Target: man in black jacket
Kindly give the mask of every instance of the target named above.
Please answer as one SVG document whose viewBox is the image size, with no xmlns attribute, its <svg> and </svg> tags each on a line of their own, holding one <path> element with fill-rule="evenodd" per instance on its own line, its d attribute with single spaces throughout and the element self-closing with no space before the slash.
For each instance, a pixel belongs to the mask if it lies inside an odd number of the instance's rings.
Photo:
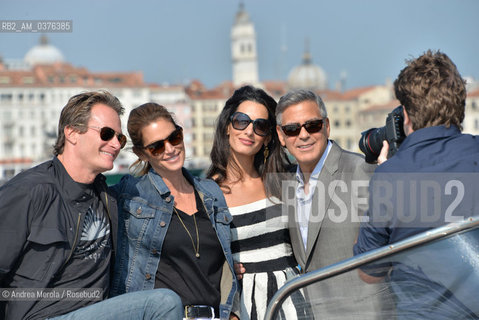
<svg viewBox="0 0 479 320">
<path fill-rule="evenodd" d="M 170 290 L 156 290 L 133 293 L 100 302 L 108 297 L 111 265 L 116 248 L 117 220 L 117 202 L 109 193 L 102 173 L 113 168 L 113 162 L 126 143 L 126 138 L 121 132 L 120 116 L 124 110 L 117 98 L 106 92 L 85 92 L 72 97 L 61 112 L 53 159 L 20 174 L 0 188 L 0 276 L 2 308 L 3 316 L 8 319 L 41 319 L 58 317 L 62 319 L 122 319 L 143 318 L 181 319 L 181 299 Z"/>
</svg>

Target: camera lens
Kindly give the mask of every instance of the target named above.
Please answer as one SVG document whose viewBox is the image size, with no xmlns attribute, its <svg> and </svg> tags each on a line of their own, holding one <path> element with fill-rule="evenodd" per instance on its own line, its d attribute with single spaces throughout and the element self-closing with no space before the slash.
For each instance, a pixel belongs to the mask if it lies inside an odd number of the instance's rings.
<svg viewBox="0 0 479 320">
<path fill-rule="evenodd" d="M 381 127 L 379 128 L 373 128 L 363 132 L 359 142 L 359 146 L 361 151 L 365 154 L 365 158 L 366 162 L 370 163 L 374 163 L 377 159 L 380 153 L 383 144 L 383 140 L 386 140 L 386 127 Z"/>
</svg>

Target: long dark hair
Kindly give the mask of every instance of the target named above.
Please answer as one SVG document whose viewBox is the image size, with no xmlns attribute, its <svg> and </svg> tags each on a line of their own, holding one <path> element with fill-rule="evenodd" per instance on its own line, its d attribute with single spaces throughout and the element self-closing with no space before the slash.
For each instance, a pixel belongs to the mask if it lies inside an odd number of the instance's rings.
<svg viewBox="0 0 479 320">
<path fill-rule="evenodd" d="M 213 145 L 210 155 L 211 161 L 211 165 L 207 173 L 207 177 L 213 179 L 225 190 L 229 189 L 225 184 L 227 177 L 227 166 L 230 165 L 232 170 L 236 173 L 241 181 L 242 175 L 239 166 L 231 157 L 229 138 L 227 134 L 227 129 L 230 122 L 230 118 L 237 109 L 240 104 L 245 101 L 254 101 L 266 107 L 268 113 L 268 117 L 271 127 L 270 140 L 267 146 L 270 151 L 265 163 L 264 158 L 264 144 L 254 157 L 254 166 L 264 183 L 267 196 L 281 198 L 281 181 L 278 174 L 285 171 L 285 168 L 289 161 L 286 156 L 280 145 L 276 130 L 275 111 L 277 102 L 263 90 L 252 86 L 245 86 L 236 90 L 232 96 L 227 100 L 224 107 L 216 121 L 216 127 Z"/>
</svg>

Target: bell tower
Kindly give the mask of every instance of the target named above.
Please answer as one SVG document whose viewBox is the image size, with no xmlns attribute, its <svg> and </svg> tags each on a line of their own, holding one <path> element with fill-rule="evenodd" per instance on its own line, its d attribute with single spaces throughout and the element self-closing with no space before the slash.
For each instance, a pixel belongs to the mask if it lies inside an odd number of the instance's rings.
<svg viewBox="0 0 479 320">
<path fill-rule="evenodd" d="M 256 36 L 253 23 L 250 21 L 248 13 L 244 9 L 244 4 L 241 2 L 231 30 L 231 44 L 233 73 L 233 85 L 237 87 L 245 84 L 258 85 L 259 82 L 256 43 Z"/>
</svg>

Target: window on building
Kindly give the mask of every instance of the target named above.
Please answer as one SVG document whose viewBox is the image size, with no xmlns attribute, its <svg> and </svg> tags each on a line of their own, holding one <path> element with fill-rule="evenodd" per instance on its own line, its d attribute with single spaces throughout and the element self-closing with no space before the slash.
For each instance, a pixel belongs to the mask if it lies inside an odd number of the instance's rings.
<svg viewBox="0 0 479 320">
<path fill-rule="evenodd" d="M 13 95 L 10 93 L 2 93 L 0 96 L 0 100 L 5 102 L 9 102 L 13 100 L 12 99 Z"/>
<path fill-rule="evenodd" d="M 347 141 L 347 149 L 352 150 L 353 146 L 353 142 L 351 138 L 348 138 Z"/>
<path fill-rule="evenodd" d="M 203 146 L 203 154 L 205 155 L 209 155 L 211 152 L 212 145 L 208 144 L 205 144 L 204 148 Z"/>
<path fill-rule="evenodd" d="M 119 83 L 123 82 L 122 78 L 118 77 L 112 77 L 114 78 L 110 78 L 109 81 L 109 82 L 114 83 Z"/>
<path fill-rule="evenodd" d="M 24 85 L 25 84 L 33 84 L 35 82 L 34 77 L 28 76 L 30 77 L 23 77 L 22 81 Z"/>
<path fill-rule="evenodd" d="M 209 117 L 208 118 L 204 118 L 203 121 L 203 126 L 206 127 L 214 127 L 215 122 L 215 118 Z"/>
<path fill-rule="evenodd" d="M 12 115 L 11 111 L 4 111 L 3 114 L 3 119 L 6 120 L 10 120 L 12 119 Z"/>
<path fill-rule="evenodd" d="M 337 127 L 341 126 L 340 125 L 340 121 L 339 120 L 335 120 L 334 122 L 334 126 Z"/>
<path fill-rule="evenodd" d="M 0 84 L 9 84 L 11 80 L 12 79 L 8 76 L 1 76 L 0 79 Z"/>
<path fill-rule="evenodd" d="M 15 170 L 13 169 L 4 169 L 3 174 L 3 176 L 7 179 L 13 178 L 15 175 Z M 9 153 L 13 152 L 10 149 Z"/>
<path fill-rule="evenodd" d="M 203 140 L 207 142 L 212 142 L 214 138 L 214 134 L 211 132 L 207 132 L 209 133 L 204 133 L 203 136 Z"/>
<path fill-rule="evenodd" d="M 346 127 L 349 128 L 351 127 L 351 121 L 349 120 L 347 120 L 345 124 Z"/>
<path fill-rule="evenodd" d="M 212 103 L 208 103 L 203 105 L 203 111 L 217 112 L 217 108 L 216 104 Z"/>
<path fill-rule="evenodd" d="M 39 96 L 40 101 L 43 102 L 45 101 L 45 94 L 43 93 L 42 92 Z"/>
<path fill-rule="evenodd" d="M 476 110 L 477 109 L 477 105 L 476 101 L 472 101 L 471 106 L 472 110 Z"/>
<path fill-rule="evenodd" d="M 24 135 L 24 127 L 22 126 L 21 125 L 18 129 L 19 137 L 23 137 Z"/>
<path fill-rule="evenodd" d="M 474 126 L 475 130 L 479 130 L 479 119 L 476 118 L 474 122 Z"/>
<path fill-rule="evenodd" d="M 19 102 L 23 101 L 24 95 L 23 93 L 19 93 L 17 97 L 18 101 L 21 101 Z"/>
</svg>

